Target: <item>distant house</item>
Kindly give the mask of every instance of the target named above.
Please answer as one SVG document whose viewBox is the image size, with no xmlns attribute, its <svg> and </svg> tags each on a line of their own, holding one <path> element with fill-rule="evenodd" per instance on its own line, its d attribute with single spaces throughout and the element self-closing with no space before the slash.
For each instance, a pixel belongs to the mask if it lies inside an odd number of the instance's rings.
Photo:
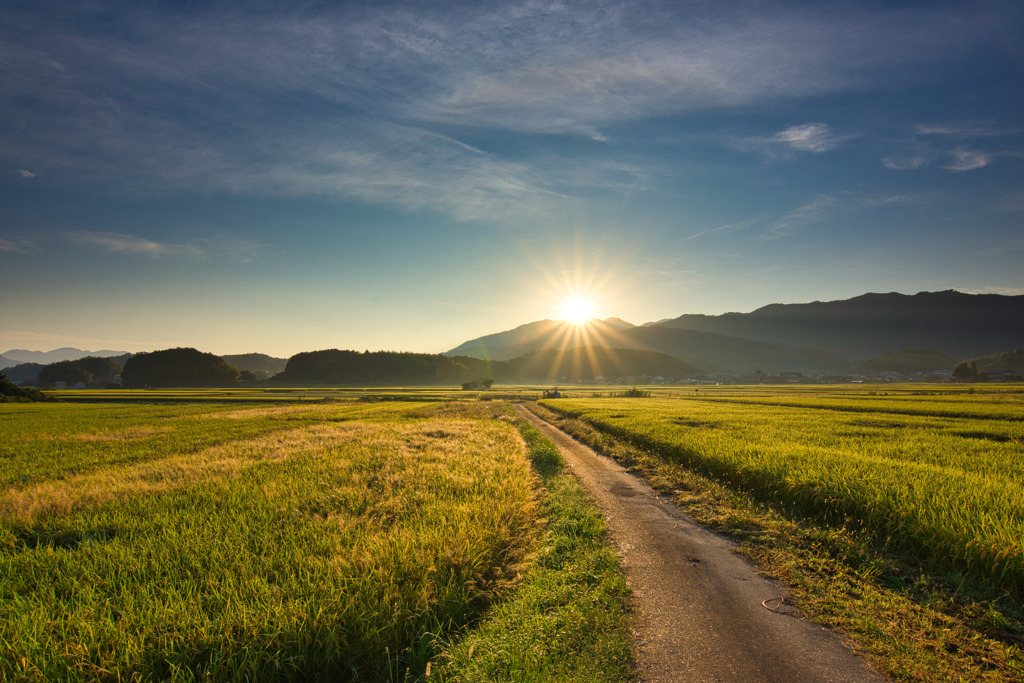
<svg viewBox="0 0 1024 683">
<path fill-rule="evenodd" d="M 952 380 L 952 373 L 949 371 L 932 371 L 924 374 L 924 381 L 933 382 L 944 382 Z"/>
<path fill-rule="evenodd" d="M 986 373 L 989 381 L 998 382 L 1014 382 L 1021 381 L 1021 376 L 1012 369 L 997 369 Z"/>
</svg>

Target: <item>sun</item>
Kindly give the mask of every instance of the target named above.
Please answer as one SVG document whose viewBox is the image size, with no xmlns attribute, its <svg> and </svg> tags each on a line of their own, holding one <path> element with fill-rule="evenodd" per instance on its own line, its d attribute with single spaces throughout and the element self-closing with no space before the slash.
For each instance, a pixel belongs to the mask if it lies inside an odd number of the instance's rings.
<svg viewBox="0 0 1024 683">
<path fill-rule="evenodd" d="M 578 325 L 588 320 L 594 316 L 595 307 L 594 302 L 586 298 L 577 296 L 566 299 L 562 304 L 562 310 L 561 317 L 570 322 Z"/>
</svg>

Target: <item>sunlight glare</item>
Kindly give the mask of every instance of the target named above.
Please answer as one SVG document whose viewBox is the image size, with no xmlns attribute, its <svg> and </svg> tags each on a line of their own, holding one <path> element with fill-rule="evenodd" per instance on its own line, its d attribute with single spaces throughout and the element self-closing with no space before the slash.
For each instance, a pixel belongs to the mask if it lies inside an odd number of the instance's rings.
<svg viewBox="0 0 1024 683">
<path fill-rule="evenodd" d="M 566 320 L 575 324 L 580 324 L 593 317 L 595 308 L 593 302 L 583 297 L 573 297 L 564 301 L 562 307 L 562 317 Z"/>
</svg>

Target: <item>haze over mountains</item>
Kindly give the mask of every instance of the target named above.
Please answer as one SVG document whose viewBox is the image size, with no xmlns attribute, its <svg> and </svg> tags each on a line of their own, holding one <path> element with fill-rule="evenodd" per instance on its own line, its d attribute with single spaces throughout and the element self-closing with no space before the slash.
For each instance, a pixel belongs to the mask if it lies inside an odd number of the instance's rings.
<svg viewBox="0 0 1024 683">
<path fill-rule="evenodd" d="M 69 347 L 64 347 L 48 351 L 33 351 L 21 349 L 12 349 L 4 352 L 0 357 L 0 363 L 6 364 L 29 363 L 47 364 L 67 360 L 75 360 L 88 356 L 105 357 L 126 356 L 131 355 L 130 352 L 109 350 L 90 351 Z"/>
<path fill-rule="evenodd" d="M 1024 296 L 966 294 L 951 290 L 939 292 L 867 294 L 846 300 L 800 304 L 773 304 L 748 313 L 729 313 L 717 316 L 689 315 L 636 327 L 616 318 L 592 320 L 582 327 L 561 321 L 543 320 L 465 342 L 446 354 L 505 360 L 542 350 L 591 346 L 648 350 L 669 354 L 703 368 L 727 369 L 736 372 L 792 370 L 797 371 L 838 372 L 860 364 L 880 354 L 912 349 L 929 349 L 959 360 L 1024 347 Z"/>
<path fill-rule="evenodd" d="M 728 372 L 740 375 L 792 371 L 828 374 L 883 371 L 897 368 L 905 372 L 950 371 L 957 361 L 986 357 L 984 362 L 1016 370 L 1020 353 L 1012 350 L 1024 348 L 1024 296 L 966 294 L 950 290 L 939 292 L 868 294 L 840 301 L 769 305 L 748 313 L 728 313 L 720 315 L 687 315 L 637 326 L 618 318 L 592 319 L 581 325 L 561 320 L 543 320 L 470 340 L 435 358 L 437 362 L 457 360 L 447 379 L 455 381 L 459 362 L 465 371 L 488 374 L 499 381 L 548 380 L 564 378 L 651 376 L 684 377 L 713 372 Z M 0 355 L 0 364 L 14 381 L 32 381 L 45 364 L 91 356 L 118 357 L 123 364 L 129 353 L 116 351 L 85 351 L 66 347 L 47 352 L 13 349 Z M 257 353 L 222 356 L 223 360 L 261 380 L 283 373 L 290 361 Z M 430 354 L 406 354 L 425 364 Z M 475 358 L 490 362 L 476 368 Z"/>
</svg>

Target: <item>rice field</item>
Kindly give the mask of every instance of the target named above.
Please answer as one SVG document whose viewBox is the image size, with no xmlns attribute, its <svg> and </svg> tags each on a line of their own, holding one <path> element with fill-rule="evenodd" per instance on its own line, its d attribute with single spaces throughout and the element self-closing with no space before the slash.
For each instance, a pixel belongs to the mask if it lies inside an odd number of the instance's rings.
<svg viewBox="0 0 1024 683">
<path fill-rule="evenodd" d="M 539 536 L 537 478 L 531 471 L 522 435 L 502 416 L 505 406 L 499 401 L 454 406 L 415 400 L 371 403 L 125 405 L 8 404 L 0 415 L 0 680 L 400 680 L 423 675 L 441 640 L 462 630 L 515 582 Z"/>
<path fill-rule="evenodd" d="M 643 399 L 567 398 L 542 401 L 543 405 L 624 439 L 670 463 L 677 463 L 784 508 L 858 528 L 889 543 L 912 551 L 926 564 L 952 569 L 998 590 L 1024 592 L 1024 392 L 1009 390 L 946 393 L 815 388 L 709 388 Z"/>
</svg>

